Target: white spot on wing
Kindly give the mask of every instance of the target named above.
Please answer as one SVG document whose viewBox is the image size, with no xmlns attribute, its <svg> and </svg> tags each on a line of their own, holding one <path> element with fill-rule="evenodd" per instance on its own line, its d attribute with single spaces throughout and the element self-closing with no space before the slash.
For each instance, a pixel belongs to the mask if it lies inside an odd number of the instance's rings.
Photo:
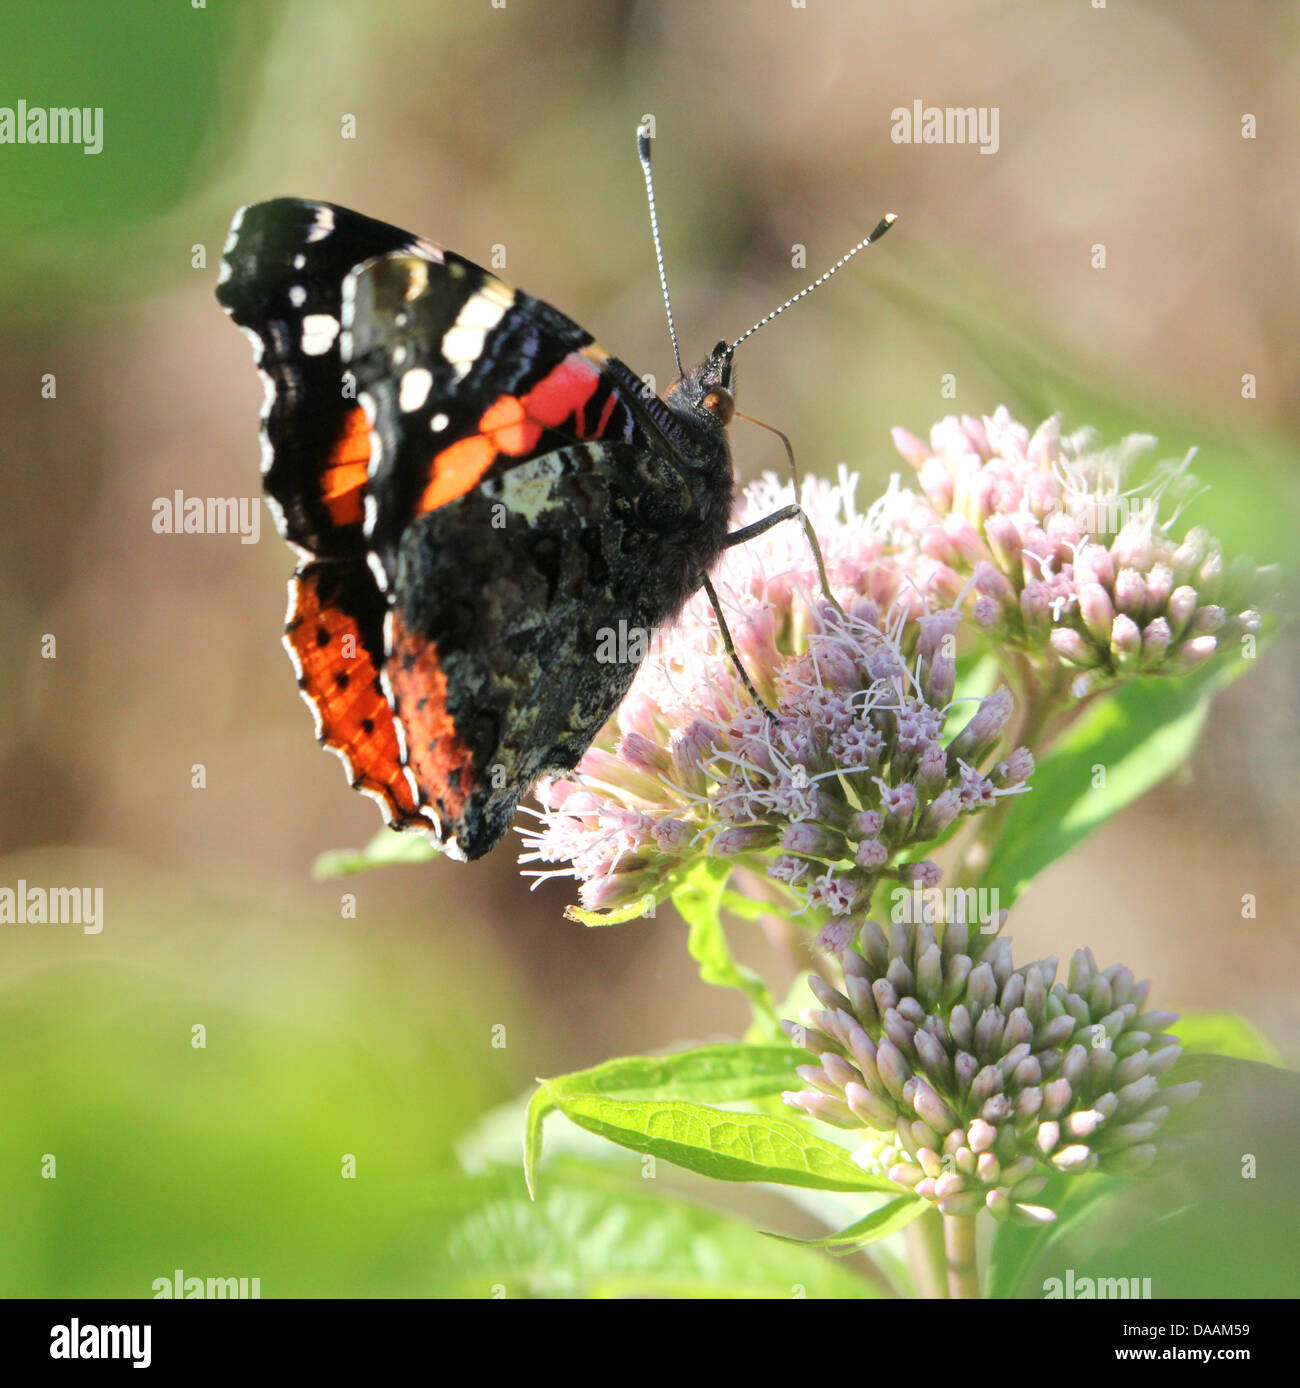
<svg viewBox="0 0 1300 1388">
<path fill-rule="evenodd" d="M 301 346 L 305 354 L 315 356 L 322 355 L 330 350 L 340 329 L 339 321 L 329 314 L 312 314 L 304 316 Z"/>
<path fill-rule="evenodd" d="M 322 205 L 316 208 L 314 222 L 306 237 L 309 244 L 322 240 L 331 234 L 334 229 L 334 216 L 332 208 Z"/>
<path fill-rule="evenodd" d="M 283 510 L 279 503 L 274 497 L 267 495 L 264 499 L 272 515 L 277 532 L 282 537 L 287 538 L 287 525 Z"/>
<path fill-rule="evenodd" d="M 223 250 L 223 255 L 228 255 L 234 248 L 238 240 L 238 235 L 245 215 L 248 209 L 247 205 L 238 209 L 234 215 Z"/>
<path fill-rule="evenodd" d="M 497 325 L 514 302 L 514 293 L 495 280 L 488 280 L 481 290 L 471 296 L 462 307 L 455 322 L 444 335 L 441 345 L 443 356 L 456 369 L 456 380 L 463 379 L 470 367 L 481 355 L 487 334 Z"/>
<path fill-rule="evenodd" d="M 291 304 L 295 307 L 301 307 L 306 301 L 306 291 L 304 287 L 300 285 L 291 285 L 288 291 L 288 296 Z"/>
<path fill-rule="evenodd" d="M 500 287 L 489 282 L 483 290 L 471 296 L 462 307 L 456 321 L 460 326 L 489 329 L 495 326 L 513 302 L 513 295 L 504 298 L 499 291 Z"/>
<path fill-rule="evenodd" d="M 463 379 L 470 367 L 481 355 L 486 335 L 484 330 L 460 327 L 453 327 L 443 336 L 442 349 L 445 359 L 455 367 L 457 381 Z"/>
<path fill-rule="evenodd" d="M 438 412 L 432 418 L 430 422 L 431 431 L 436 433 L 441 432 L 446 429 L 449 423 L 449 417 L 446 413 Z"/>
<path fill-rule="evenodd" d="M 404 413 L 415 411 L 422 407 L 426 401 L 433 382 L 432 373 L 421 367 L 414 367 L 405 372 L 401 379 L 399 394 L 399 409 Z"/>
</svg>

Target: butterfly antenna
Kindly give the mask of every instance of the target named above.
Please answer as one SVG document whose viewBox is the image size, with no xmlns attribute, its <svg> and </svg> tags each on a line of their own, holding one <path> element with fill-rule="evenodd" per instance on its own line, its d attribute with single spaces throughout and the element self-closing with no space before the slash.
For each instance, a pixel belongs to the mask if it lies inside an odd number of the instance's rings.
<svg viewBox="0 0 1300 1388">
<path fill-rule="evenodd" d="M 830 278 L 850 260 L 861 251 L 883 236 L 897 219 L 897 214 L 888 213 L 880 221 L 870 234 L 851 249 L 825 272 L 805 288 L 774 310 L 763 317 L 731 344 L 727 351 L 729 356 L 738 345 L 810 293 Z"/>
<path fill-rule="evenodd" d="M 652 233 L 659 276 L 663 294 L 672 344 L 679 376 L 683 375 L 682 363 L 674 321 L 665 268 L 657 216 L 650 157 L 651 141 L 651 129 L 648 121 L 643 121 L 637 129 L 637 147 L 646 185 Z"/>
</svg>

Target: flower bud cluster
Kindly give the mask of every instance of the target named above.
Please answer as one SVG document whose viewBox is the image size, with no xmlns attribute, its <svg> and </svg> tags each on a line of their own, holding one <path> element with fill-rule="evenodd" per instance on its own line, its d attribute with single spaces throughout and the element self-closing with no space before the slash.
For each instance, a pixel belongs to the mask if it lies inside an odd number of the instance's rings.
<svg viewBox="0 0 1300 1388">
<path fill-rule="evenodd" d="M 960 922 L 947 922 L 939 937 L 929 924 L 895 924 L 887 931 L 869 921 L 842 955 L 843 992 L 815 976 L 810 984 L 822 1005 L 783 1025 L 795 1043 L 817 1055 L 819 1063 L 799 1068 L 805 1088 L 785 1095 L 786 1102 L 818 1120 L 863 1133 L 855 1161 L 934 1202 L 944 1214 L 969 1214 L 986 1207 L 997 1219 L 1049 1222 L 1053 1213 L 1032 1203 L 1054 1172 L 1073 1174 L 1097 1170 L 1131 1174 L 1148 1168 L 1157 1157 L 1156 1136 L 1170 1109 L 1195 1097 L 1200 1085 L 1167 1083 L 1181 1048 L 1168 1030 L 1176 1014 L 1147 1009 L 1148 986 L 1120 964 L 1101 970 L 1089 950 L 1076 951 L 1064 981 L 1056 981 L 1058 961 L 1051 958 L 1015 968 L 1007 938 L 984 939 Z"/>
</svg>

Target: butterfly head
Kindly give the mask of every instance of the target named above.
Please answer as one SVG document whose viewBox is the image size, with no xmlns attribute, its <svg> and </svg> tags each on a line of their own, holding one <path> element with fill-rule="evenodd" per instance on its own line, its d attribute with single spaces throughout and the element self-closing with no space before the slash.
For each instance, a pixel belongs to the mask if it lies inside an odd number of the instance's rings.
<svg viewBox="0 0 1300 1388">
<path fill-rule="evenodd" d="M 731 350 L 725 341 L 720 341 L 708 358 L 683 374 L 681 378 L 667 393 L 666 400 L 673 410 L 710 429 L 723 430 L 731 421 L 735 411 L 734 388 L 734 368 Z"/>
<path fill-rule="evenodd" d="M 733 342 L 720 341 L 707 359 L 687 372 L 683 370 L 660 238 L 650 155 L 654 122 L 648 116 L 637 128 L 637 147 L 646 187 L 652 235 L 672 346 L 680 379 L 665 395 L 665 401 L 676 415 L 712 436 L 720 435 L 735 415 L 733 356 L 736 347 L 825 282 L 858 253 L 885 233 L 896 219 L 896 214 L 887 213 L 870 233 L 807 287 L 764 316 Z"/>
</svg>

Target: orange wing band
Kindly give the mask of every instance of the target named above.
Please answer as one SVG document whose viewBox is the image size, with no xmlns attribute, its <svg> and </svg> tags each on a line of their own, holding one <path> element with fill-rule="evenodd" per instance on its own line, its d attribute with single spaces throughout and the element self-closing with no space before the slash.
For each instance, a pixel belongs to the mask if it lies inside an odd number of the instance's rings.
<svg viewBox="0 0 1300 1388">
<path fill-rule="evenodd" d="M 458 734 L 447 706 L 448 683 L 434 643 L 404 627 L 395 611 L 393 623 L 393 647 L 388 668 L 390 680 L 407 739 L 408 763 L 424 795 L 436 801 L 451 819 L 461 818 L 475 782 L 472 750 Z"/>
<path fill-rule="evenodd" d="M 300 672 L 298 684 L 319 718 L 319 741 L 339 752 L 348 767 L 354 786 L 377 797 L 399 823 L 416 815 L 418 808 L 410 779 L 402 763 L 401 750 L 393 715 L 377 679 L 377 672 L 354 619 L 338 606 L 323 602 L 314 576 L 295 579 L 293 603 L 284 636 Z"/>
<path fill-rule="evenodd" d="M 503 396 L 491 404 L 479 420 L 478 432 L 450 445 L 432 458 L 429 481 L 419 503 L 419 511 L 430 511 L 474 489 L 499 455 L 524 456 L 535 448 L 544 430 L 557 427 L 570 417 L 577 419 L 577 437 L 586 437 L 582 424 L 584 409 L 600 383 L 600 367 L 580 352 L 572 352 L 523 396 Z M 615 401 L 612 395 L 593 434 L 598 438 L 613 409 Z"/>
<path fill-rule="evenodd" d="M 360 525 L 362 518 L 362 494 L 367 479 L 370 454 L 369 427 L 363 411 L 358 406 L 345 415 L 343 432 L 331 451 L 328 465 L 321 472 L 320 493 L 333 522 L 340 526 Z"/>
</svg>

